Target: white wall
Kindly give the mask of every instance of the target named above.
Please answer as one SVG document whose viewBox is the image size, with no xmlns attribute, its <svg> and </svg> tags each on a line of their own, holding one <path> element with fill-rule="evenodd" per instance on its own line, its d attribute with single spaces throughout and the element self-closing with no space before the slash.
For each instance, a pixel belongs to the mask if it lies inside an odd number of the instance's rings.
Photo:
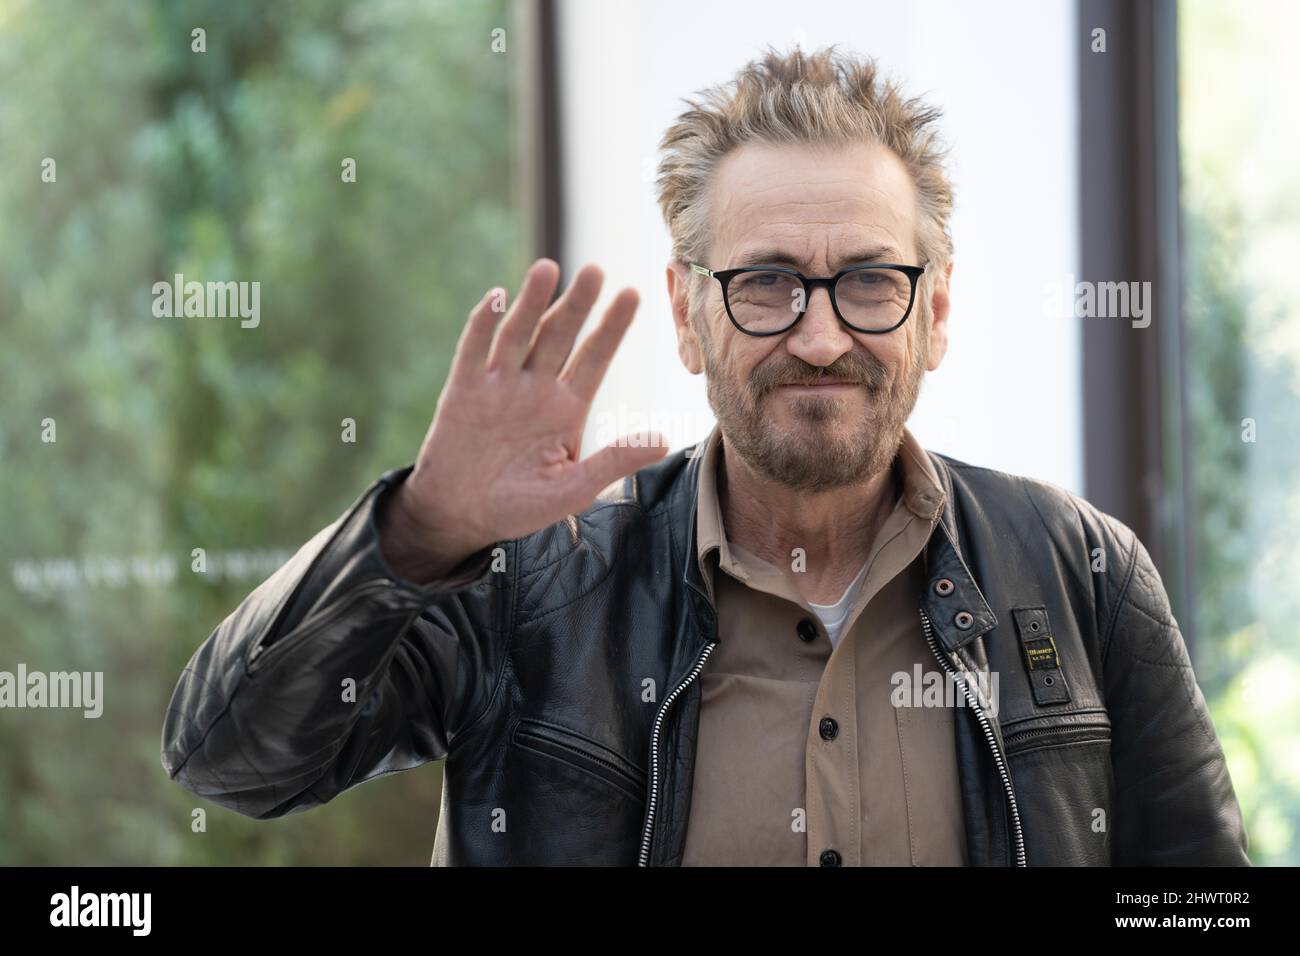
<svg viewBox="0 0 1300 956">
<path fill-rule="evenodd" d="M 670 242 L 653 194 L 657 139 L 683 108 L 679 98 L 726 79 L 765 46 L 814 48 L 832 44 L 877 58 L 889 75 L 943 107 L 956 195 L 950 347 L 942 367 L 928 377 L 909 425 L 924 446 L 982 465 L 1042 478 L 1082 492 L 1082 447 L 1079 320 L 1054 317 L 1044 306 L 1044 288 L 1078 272 L 1076 37 L 1074 5 L 1063 0 L 979 4 L 950 0 L 899 3 L 855 0 L 709 2 L 678 0 L 561 0 L 560 47 L 566 202 L 566 275 L 588 261 L 599 262 L 608 276 L 598 311 L 618 288 L 630 284 L 640 292 L 642 305 L 594 405 L 583 448 L 587 455 L 620 416 L 633 431 L 652 413 L 669 415 L 659 426 L 678 448 L 704 436 L 712 423 L 702 378 L 687 374 L 676 355 L 664 275 Z"/>
</svg>

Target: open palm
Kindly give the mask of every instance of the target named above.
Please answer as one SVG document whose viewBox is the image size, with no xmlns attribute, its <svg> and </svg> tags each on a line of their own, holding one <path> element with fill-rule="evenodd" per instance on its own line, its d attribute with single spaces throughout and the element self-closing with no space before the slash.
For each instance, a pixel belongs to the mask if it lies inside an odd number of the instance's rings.
<svg viewBox="0 0 1300 956">
<path fill-rule="evenodd" d="M 448 379 L 413 469 L 400 492 L 399 518 L 407 527 L 394 529 L 413 548 L 417 536 L 431 552 L 427 557 L 440 567 L 496 541 L 525 535 L 584 509 L 612 482 L 662 457 L 667 449 L 660 434 L 625 436 L 579 461 L 581 437 L 595 395 L 639 303 L 636 291 L 626 287 L 613 299 L 596 328 L 574 349 L 575 340 L 598 296 L 604 277 L 594 264 L 581 269 L 561 298 L 547 307 L 558 283 L 559 269 L 555 262 L 542 258 L 529 269 L 516 301 L 497 328 L 504 306 L 504 290 L 491 290 L 471 312 L 459 341 Z"/>
</svg>

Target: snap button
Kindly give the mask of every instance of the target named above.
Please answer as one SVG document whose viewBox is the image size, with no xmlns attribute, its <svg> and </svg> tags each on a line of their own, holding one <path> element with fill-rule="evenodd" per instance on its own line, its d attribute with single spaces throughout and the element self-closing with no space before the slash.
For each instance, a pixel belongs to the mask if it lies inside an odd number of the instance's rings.
<svg viewBox="0 0 1300 956">
<path fill-rule="evenodd" d="M 973 615 L 966 611 L 959 611 L 954 618 L 954 623 L 959 629 L 964 630 L 969 629 L 972 625 L 974 620 Z"/>
<path fill-rule="evenodd" d="M 933 588 L 936 594 L 942 596 L 946 596 L 952 593 L 954 589 L 954 584 L 950 579 L 942 578 L 934 582 Z"/>
<path fill-rule="evenodd" d="M 836 721 L 829 717 L 825 717 L 820 721 L 819 730 L 820 736 L 827 741 L 832 740 L 837 736 L 838 730 L 838 725 Z"/>
<path fill-rule="evenodd" d="M 819 859 L 821 867 L 838 867 L 841 863 L 841 858 L 839 853 L 833 849 L 825 849 L 820 855 Z"/>
<path fill-rule="evenodd" d="M 806 618 L 799 621 L 796 627 L 797 633 L 800 639 L 806 643 L 810 643 L 816 639 L 817 635 L 817 630 L 815 624 L 811 619 Z"/>
</svg>

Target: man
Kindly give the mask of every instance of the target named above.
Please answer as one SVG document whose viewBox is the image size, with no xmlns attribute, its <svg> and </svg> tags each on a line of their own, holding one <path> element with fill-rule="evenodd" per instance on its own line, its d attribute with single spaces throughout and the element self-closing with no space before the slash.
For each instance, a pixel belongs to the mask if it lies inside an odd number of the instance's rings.
<svg viewBox="0 0 1300 956">
<path fill-rule="evenodd" d="M 265 819 L 316 806 L 369 778 L 445 759 L 435 864 L 1108 865 L 1112 864 L 1245 865 L 1246 836 L 1222 752 L 1155 567 L 1131 530 L 1064 490 L 926 453 L 905 427 L 925 372 L 937 369 L 948 347 L 951 194 L 934 129 L 938 113 L 878 79 L 872 64 L 833 53 L 768 55 L 696 101 L 665 136 L 658 186 L 674 249 L 667 275 L 681 361 L 705 377 L 718 425 L 699 447 L 666 455 L 650 435 L 577 456 L 590 403 L 638 303 L 632 289 L 618 294 L 591 335 L 574 344 L 602 284 L 599 269 L 584 267 L 556 302 L 557 264 L 535 262 L 504 319 L 500 289 L 473 308 L 415 466 L 390 471 L 247 598 L 197 651 L 176 688 L 163 731 L 163 766 L 182 786 L 246 815 Z"/>
</svg>

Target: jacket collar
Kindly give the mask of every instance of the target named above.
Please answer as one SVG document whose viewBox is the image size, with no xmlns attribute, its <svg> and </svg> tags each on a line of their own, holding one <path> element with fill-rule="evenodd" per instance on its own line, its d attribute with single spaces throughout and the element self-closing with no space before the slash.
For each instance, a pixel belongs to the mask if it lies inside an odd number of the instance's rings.
<svg viewBox="0 0 1300 956">
<path fill-rule="evenodd" d="M 950 469 L 943 457 L 927 451 L 945 492 L 943 510 L 927 547 L 927 586 L 922 605 L 939 639 L 947 651 L 953 651 L 984 635 L 998 625 L 997 619 L 980 589 L 961 548 L 959 503 L 955 491 Z M 953 587 L 948 594 L 940 593 L 948 589 L 940 583 L 946 580 L 952 582 Z M 966 621 L 963 612 L 972 616 L 967 627 L 958 626 Z"/>
</svg>

